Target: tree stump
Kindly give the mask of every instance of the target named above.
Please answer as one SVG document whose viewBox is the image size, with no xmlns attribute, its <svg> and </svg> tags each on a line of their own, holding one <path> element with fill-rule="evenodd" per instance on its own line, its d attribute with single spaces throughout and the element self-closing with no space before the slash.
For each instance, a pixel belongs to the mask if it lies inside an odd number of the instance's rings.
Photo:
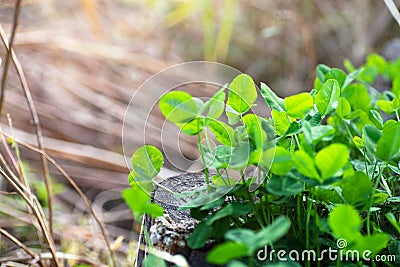
<svg viewBox="0 0 400 267">
<path fill-rule="evenodd" d="M 208 252 L 211 248 L 213 244 L 209 243 L 202 249 L 198 250 L 194 250 L 188 247 L 186 241 L 188 236 L 191 234 L 198 223 L 198 221 L 190 217 L 189 211 L 179 211 L 178 208 L 185 202 L 176 198 L 170 193 L 159 187 L 156 187 L 153 192 L 153 201 L 163 207 L 165 212 L 164 216 L 156 219 L 152 219 L 146 215 L 144 225 L 148 232 L 152 243 L 155 248 L 174 254 L 180 254 L 184 256 L 192 267 L 205 267 L 218 266 L 207 263 L 205 258 Z M 196 189 L 205 185 L 205 177 L 203 173 L 187 173 L 181 175 L 170 177 L 160 183 L 174 192 L 179 193 Z M 146 252 L 140 251 L 137 260 L 138 266 L 142 266 L 143 261 L 146 256 Z M 142 239 L 142 244 L 146 245 L 144 237 Z"/>
</svg>

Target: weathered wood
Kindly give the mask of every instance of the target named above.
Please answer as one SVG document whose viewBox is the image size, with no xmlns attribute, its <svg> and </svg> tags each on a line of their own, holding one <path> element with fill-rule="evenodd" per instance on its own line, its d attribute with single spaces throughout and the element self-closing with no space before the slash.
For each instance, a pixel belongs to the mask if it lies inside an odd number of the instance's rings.
<svg viewBox="0 0 400 267">
<path fill-rule="evenodd" d="M 154 189 L 153 200 L 164 208 L 165 212 L 165 216 L 154 220 L 146 216 L 144 226 L 149 233 L 151 241 L 156 248 L 166 251 L 172 254 L 180 254 L 186 257 L 191 267 L 216 266 L 206 262 L 205 258 L 208 250 L 212 247 L 212 243 L 208 244 L 203 249 L 195 250 L 188 247 L 186 241 L 187 237 L 191 234 L 198 223 L 195 219 L 191 218 L 188 211 L 178 211 L 179 206 L 183 204 L 183 201 L 175 198 L 172 194 L 159 187 Z M 203 173 L 187 173 L 181 175 L 170 177 L 161 182 L 162 185 L 177 193 L 181 193 L 186 191 L 190 191 L 205 185 L 205 178 Z M 145 252 L 141 252 L 138 256 L 138 266 L 142 266 L 142 263 L 145 257 Z"/>
</svg>

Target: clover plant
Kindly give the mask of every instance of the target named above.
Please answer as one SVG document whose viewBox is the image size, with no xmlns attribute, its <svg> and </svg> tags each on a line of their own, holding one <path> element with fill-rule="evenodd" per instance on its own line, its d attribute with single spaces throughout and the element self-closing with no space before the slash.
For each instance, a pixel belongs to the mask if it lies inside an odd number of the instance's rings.
<svg viewBox="0 0 400 267">
<path fill-rule="evenodd" d="M 185 92 L 172 91 L 163 95 L 159 102 L 160 110 L 167 120 L 175 124 L 185 134 L 197 136 L 205 177 L 205 187 L 174 195 L 187 200 L 180 210 L 190 210 L 190 215 L 200 222 L 186 242 L 192 249 L 202 249 L 209 239 L 215 242 L 214 248 L 208 253 L 207 260 L 211 263 L 232 266 L 360 266 L 364 263 L 376 266 L 400 266 L 400 163 L 400 60 L 388 61 L 376 54 L 371 54 L 363 66 L 357 69 L 347 59 L 344 63 L 347 72 L 321 64 L 317 66 L 314 87 L 310 92 L 304 92 L 283 98 L 279 97 L 263 82 L 260 86 L 260 93 L 271 110 L 271 118 L 264 118 L 250 112 L 258 95 L 254 81 L 249 75 L 240 74 L 205 102 Z M 146 146 L 137 150 L 132 157 L 133 170 L 129 177 L 133 189 L 124 192 L 124 197 L 134 212 L 140 215 L 146 212 L 153 216 L 162 215 L 162 210 L 141 193 L 134 195 L 131 190 L 152 191 L 154 178 L 162 166 L 162 154 L 154 147 Z M 295 251 L 310 250 L 320 252 L 328 248 L 338 248 L 337 240 L 346 240 L 346 246 L 339 247 L 343 253 L 352 249 L 361 252 L 370 250 L 369 259 L 373 259 L 376 255 L 396 255 L 396 261 L 377 262 L 365 260 L 343 262 L 339 259 L 334 262 L 327 258 L 316 261 L 305 259 L 295 262 L 286 254 L 287 261 L 278 261 L 277 255 L 264 261 L 257 258 L 257 251 L 266 246 L 276 250 Z M 212 133 L 219 144 L 213 148 L 201 141 Z M 376 80 L 388 87 L 380 91 L 375 88 Z M 229 176 L 234 170 L 240 174 L 238 178 Z M 245 170 L 254 165 L 251 174 Z"/>
</svg>

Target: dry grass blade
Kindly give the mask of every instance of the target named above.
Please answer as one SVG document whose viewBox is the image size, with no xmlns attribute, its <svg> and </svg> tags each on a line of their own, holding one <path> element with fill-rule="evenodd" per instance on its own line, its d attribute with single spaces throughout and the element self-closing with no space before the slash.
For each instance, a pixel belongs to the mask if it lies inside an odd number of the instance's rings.
<svg viewBox="0 0 400 267">
<path fill-rule="evenodd" d="M 0 227 L 0 234 L 4 235 L 6 237 L 14 243 L 21 248 L 34 259 L 38 256 L 33 252 L 20 241 L 4 229 Z"/>
<path fill-rule="evenodd" d="M 51 253 L 40 253 L 40 254 L 36 256 L 32 261 L 31 258 L 25 257 L 24 256 L 12 257 L 0 258 L 0 263 L 5 262 L 5 266 L 12 266 L 16 267 L 23 266 L 33 266 L 30 264 L 37 262 L 38 259 L 47 260 L 53 259 Z M 93 267 L 106 267 L 105 265 L 94 261 L 90 259 L 72 254 L 57 252 L 57 257 L 60 259 L 65 260 L 76 261 L 80 263 L 89 265 Z M 22 264 L 16 261 L 20 261 L 29 262 L 29 264 L 28 265 Z M 41 266 L 45 267 L 45 265 L 44 265 L 39 262 Z"/>
<path fill-rule="evenodd" d="M 94 261 L 85 257 L 79 256 L 72 254 L 67 253 L 57 252 L 57 258 L 65 260 L 68 260 L 77 261 L 84 264 L 87 264 L 93 267 L 106 267 L 105 265 Z M 38 256 L 42 259 L 51 259 L 52 255 L 49 253 L 42 253 Z"/>
<path fill-rule="evenodd" d="M 145 216 L 143 216 L 142 219 L 140 231 L 139 235 L 138 244 L 143 244 L 144 236 L 145 223 L 146 221 Z M 139 262 L 138 261 L 141 248 L 140 246 L 137 246 L 136 253 L 135 267 L 138 267 Z M 147 251 L 147 247 L 144 251 L 146 252 Z"/>
<path fill-rule="evenodd" d="M 15 171 L 18 176 L 21 177 L 22 173 L 21 173 L 19 164 L 16 161 L 12 155 L 11 151 L 9 147 L 5 145 L 4 147 L 6 151 L 7 155 L 10 160 Z M 2 140 L 3 144 L 7 142 L 4 140 L 4 136 L 2 136 Z M 1 125 L 0 127 L 1 129 Z M 8 168 L 8 165 L 7 166 Z"/>
<path fill-rule="evenodd" d="M 56 250 L 53 238 L 49 231 L 49 227 L 45 216 L 43 210 L 36 197 L 32 192 L 28 184 L 25 184 L 22 179 L 15 174 L 11 169 L 1 153 L 0 154 L 0 163 L 1 167 L 0 169 L 0 173 L 4 179 L 15 191 L 19 196 L 23 198 L 33 216 L 37 220 L 40 230 L 44 237 L 52 255 L 56 267 L 60 266 L 58 261 L 56 257 Z M 3 135 L 1 139 L 4 146 L 8 146 Z"/>
<path fill-rule="evenodd" d="M 60 267 L 59 263 L 56 256 L 56 251 L 54 241 L 50 235 L 46 219 L 45 219 L 43 211 L 36 197 L 32 194 L 31 190 L 24 185 L 19 179 L 15 179 L 11 176 L 2 168 L 0 168 L 0 173 L 5 180 L 18 194 L 18 195 L 22 197 L 25 202 L 32 210 L 33 214 L 38 221 L 38 223 L 51 252 L 56 267 Z M 4 167 L 4 161 L 0 164 Z M 3 157 L 0 158 L 3 160 Z"/>
<path fill-rule="evenodd" d="M 127 171 L 127 167 L 125 161 L 124 156 L 118 153 L 88 145 L 77 144 L 77 143 L 60 140 L 48 137 L 43 137 L 46 144 L 46 152 L 51 156 L 60 159 L 66 159 L 75 162 L 85 164 L 86 166 L 126 173 Z M 13 132 L 7 131 L 18 140 L 22 140 L 31 145 L 35 145 L 35 135 L 16 129 Z M 8 128 L 4 127 L 5 131 Z M 0 125 L 1 128 L 4 125 Z"/>
<path fill-rule="evenodd" d="M 17 71 L 18 76 L 20 80 L 27 102 L 31 116 L 35 126 L 38 147 L 43 150 L 44 149 L 44 145 L 41 127 L 37 113 L 31 94 L 26 78 L 21 65 L 11 45 L 9 45 L 13 43 L 7 41 L 7 37 L 0 23 L 0 33 L 1 39 L 8 52 L 7 54 L 12 60 Z M 50 178 L 47 161 L 46 161 L 45 157 L 41 156 L 42 166 L 43 173 L 47 192 L 48 199 L 49 215 L 49 220 L 50 234 L 53 235 L 53 197 Z M 3 80 L 5 80 L 7 76 L 3 76 Z M 0 107 L 0 113 L 1 111 L 1 105 Z M 4 95 L 4 90 L 2 95 Z M 14 21 L 14 25 L 16 24 Z"/>
<path fill-rule="evenodd" d="M 20 152 L 18 146 L 15 146 L 16 161 L 15 159 L 14 161 L 14 157 L 13 157 L 9 147 L 6 145 L 7 143 L 3 136 L 1 136 L 4 147 L 7 153 L 8 157 L 12 163 L 16 172 L 17 176 L 20 177 L 22 183 L 27 187 L 29 187 L 29 185 L 24 173 L 23 169 L 22 162 L 20 155 Z M 9 124 L 10 129 L 12 133 L 12 136 L 14 136 L 12 121 L 9 113 L 7 116 Z"/>
<path fill-rule="evenodd" d="M 23 168 L 22 159 L 21 161 L 18 145 L 15 145 L 14 149 L 16 160 L 14 157 L 4 136 L 1 134 L 1 140 L 3 147 L 6 151 L 7 159 L 12 162 L 15 170 L 15 174 L 11 169 L 5 158 L 0 153 L 0 159 L 2 164 L 5 168 L 8 173 L 15 181 L 19 181 L 23 184 L 25 188 L 30 189 L 30 186 L 24 172 Z M 29 213 L 29 217 L 32 224 L 36 223 L 35 216 L 29 206 L 27 206 L 27 212 Z M 10 128 L 12 132 L 11 135 L 14 136 L 14 131 L 13 131 L 11 119 L 9 118 L 9 114 L 7 114 L 9 121 Z M 39 238 L 41 235 L 41 228 L 36 225 L 35 226 Z M 46 248 L 44 243 L 40 241 L 42 248 Z M 43 219 L 46 216 L 42 213 Z M 1 127 L 0 125 L 0 129 L 2 129 Z"/>
<path fill-rule="evenodd" d="M 393 17 L 399 25 L 400 27 L 400 13 L 393 0 L 384 0 L 384 1 L 386 5 Z"/>
<path fill-rule="evenodd" d="M 62 174 L 84 201 L 99 227 L 111 257 L 112 265 L 114 267 L 116 266 L 115 255 L 114 257 L 114 252 L 111 247 L 111 243 L 109 239 L 104 226 L 102 222 L 96 213 L 89 199 L 72 178 L 59 164 L 44 151 L 40 149 L 28 144 L 18 140 L 14 140 L 19 144 L 29 149 L 38 153 L 44 157 L 53 165 L 55 166 L 58 171 Z M 0 133 L 7 137 L 11 137 L 3 132 Z"/>
<path fill-rule="evenodd" d="M 178 254 L 176 255 L 172 255 L 167 252 L 155 249 L 156 248 L 146 246 L 142 244 L 141 243 L 138 247 L 138 249 L 145 251 L 162 259 L 169 262 L 181 267 L 188 267 L 190 266 L 184 256 Z M 137 244 L 135 244 L 137 247 L 138 242 Z"/>
<path fill-rule="evenodd" d="M 7 83 L 8 71 L 10 63 L 11 57 L 11 53 L 9 49 L 7 49 L 7 51 L 5 61 L 5 65 L 3 70 L 3 74 L 1 82 L 0 95 L 0 117 L 2 116 L 1 115 L 4 99 L 5 88 Z M 8 47 L 12 47 L 13 45 L 15 35 L 18 24 L 19 14 L 20 10 L 21 0 L 17 0 L 16 3 L 14 10 L 13 22 L 12 26 L 11 35 L 10 39 L 8 43 Z"/>
<path fill-rule="evenodd" d="M 26 264 L 22 264 L 16 261 L 25 260 L 30 260 L 25 257 L 7 257 L 5 258 L 0 258 L 0 263 L 2 263 L 1 267 L 30 267 L 30 265 Z"/>
</svg>

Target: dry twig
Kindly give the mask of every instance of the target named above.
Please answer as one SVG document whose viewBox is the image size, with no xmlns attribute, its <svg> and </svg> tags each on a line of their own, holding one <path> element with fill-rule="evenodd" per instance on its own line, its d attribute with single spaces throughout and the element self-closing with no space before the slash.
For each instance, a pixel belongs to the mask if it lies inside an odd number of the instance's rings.
<svg viewBox="0 0 400 267">
<path fill-rule="evenodd" d="M 26 78 L 21 65 L 13 49 L 9 44 L 13 44 L 11 42 L 7 43 L 7 37 L 0 23 L 0 36 L 2 41 L 8 52 L 7 55 L 10 55 L 15 67 L 23 89 L 31 115 L 36 131 L 37 144 L 40 149 L 44 150 L 44 145 L 41 127 L 37 113 Z M 49 215 L 49 220 L 50 234 L 53 235 L 53 197 L 50 178 L 47 161 L 42 155 L 41 159 L 42 163 L 42 168 L 46 187 L 48 199 Z M 19 5 L 15 8 L 19 8 Z M 0 113 L 1 111 L 1 105 L 0 107 Z M 4 95 L 4 90 L 2 95 Z M 5 77 L 2 78 L 5 80 Z"/>
<path fill-rule="evenodd" d="M 26 246 L 20 241 L 19 240 L 4 229 L 0 227 L 0 234 L 4 235 L 6 237 L 11 241 L 21 248 L 22 249 L 34 259 L 38 257 L 37 255 Z M 41 262 L 39 262 L 42 267 L 44 267 L 44 264 Z"/>
<path fill-rule="evenodd" d="M 44 213 L 35 195 L 32 194 L 31 190 L 24 185 L 19 179 L 15 179 L 15 174 L 10 175 L 4 168 L 0 168 L 0 173 L 2 176 L 8 183 L 23 199 L 28 206 L 28 207 L 32 209 L 33 214 L 38 221 L 39 226 L 49 247 L 50 251 L 53 256 L 53 259 L 56 267 L 60 266 L 56 256 L 56 251 L 54 241 L 51 236 L 49 232 L 47 222 L 45 218 Z M 1 163 L 4 166 L 6 163 L 3 157 L 0 157 Z"/>
<path fill-rule="evenodd" d="M 0 116 L 1 118 L 1 114 L 3 105 L 5 89 L 7 83 L 8 71 L 10 63 L 11 57 L 11 53 L 9 49 L 7 48 L 7 50 L 3 72 L 2 81 L 1 79 L 0 96 Z M 17 0 L 15 5 L 14 12 L 12 28 L 11 32 L 11 36 L 8 43 L 8 46 L 6 44 L 6 47 L 11 47 L 13 46 L 15 36 L 18 23 L 21 1 L 22 0 Z"/>
<path fill-rule="evenodd" d="M 111 258 L 112 262 L 112 266 L 116 266 L 115 258 L 114 253 L 111 247 L 111 243 L 109 239 L 104 226 L 100 219 L 97 215 L 90 201 L 85 194 L 76 183 L 72 178 L 53 158 L 46 154 L 46 152 L 40 149 L 28 144 L 18 140 L 14 140 L 19 144 L 33 151 L 38 153 L 44 157 L 53 165 L 55 166 L 58 171 L 62 174 L 71 185 L 84 201 L 99 227 L 105 242 Z M 10 137 L 10 136 L 3 132 L 0 132 L 3 135 Z"/>
</svg>

